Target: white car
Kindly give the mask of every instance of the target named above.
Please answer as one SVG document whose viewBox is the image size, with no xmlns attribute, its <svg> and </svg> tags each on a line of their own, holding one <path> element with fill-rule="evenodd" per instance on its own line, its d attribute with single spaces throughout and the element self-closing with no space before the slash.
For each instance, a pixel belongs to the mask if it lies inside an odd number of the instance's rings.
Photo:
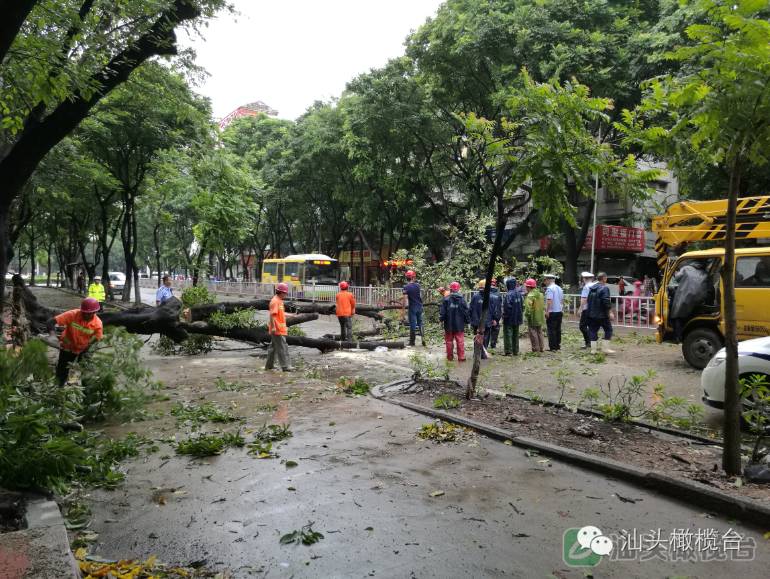
<svg viewBox="0 0 770 579">
<path fill-rule="evenodd" d="M 770 383 L 770 336 L 743 341 L 738 344 L 739 378 L 747 378 L 753 375 L 764 376 Z M 726 356 L 725 349 L 721 348 L 702 372 L 701 381 L 704 392 L 702 400 L 706 404 L 715 408 L 724 409 L 725 360 Z M 745 406 L 751 406 L 751 401 L 747 399 L 743 402 Z"/>
<path fill-rule="evenodd" d="M 109 272 L 109 282 L 112 288 L 113 293 L 122 295 L 124 289 L 126 278 L 125 274 L 121 272 Z"/>
</svg>

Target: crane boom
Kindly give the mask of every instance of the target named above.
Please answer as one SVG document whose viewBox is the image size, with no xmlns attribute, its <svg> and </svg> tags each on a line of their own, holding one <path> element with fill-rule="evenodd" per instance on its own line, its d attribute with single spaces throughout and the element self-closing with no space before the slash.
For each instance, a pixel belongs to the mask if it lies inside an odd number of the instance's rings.
<svg viewBox="0 0 770 579">
<path fill-rule="evenodd" d="M 724 241 L 726 234 L 727 199 L 706 201 L 681 201 L 669 206 L 664 215 L 652 218 L 652 229 L 658 236 L 655 247 L 658 256 L 657 261 L 660 270 L 665 271 L 668 260 L 668 249 L 687 242 L 702 241 Z M 736 239 L 770 238 L 770 196 L 755 196 L 738 199 L 736 218 Z"/>
</svg>

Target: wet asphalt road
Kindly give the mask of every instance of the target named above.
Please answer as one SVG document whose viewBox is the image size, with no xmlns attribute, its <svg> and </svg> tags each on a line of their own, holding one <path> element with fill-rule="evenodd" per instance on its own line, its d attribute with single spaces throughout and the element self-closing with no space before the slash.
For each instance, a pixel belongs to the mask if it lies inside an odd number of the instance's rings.
<svg viewBox="0 0 770 579">
<path fill-rule="evenodd" d="M 283 420 L 291 422 L 294 436 L 278 449 L 282 460 L 295 460 L 299 466 L 289 469 L 278 460 L 256 460 L 237 448 L 212 459 L 193 461 L 180 457 L 162 458 L 163 452 L 129 464 L 127 482 L 117 490 L 92 492 L 93 529 L 101 535 L 93 553 L 115 558 L 158 556 L 161 561 L 180 563 L 203 561 L 212 568 L 229 571 L 235 577 L 585 577 L 582 569 L 570 569 L 562 560 L 562 533 L 569 527 L 597 526 L 604 532 L 661 529 L 665 538 L 674 529 L 717 529 L 721 534 L 731 527 L 752 537 L 758 545 L 754 562 L 671 563 L 660 560 L 624 563 L 603 560 L 593 572 L 596 577 L 646 577 L 689 576 L 721 578 L 735 573 L 747 578 L 767 577 L 770 543 L 758 533 L 691 507 L 569 465 L 527 456 L 523 450 L 475 435 L 461 443 L 437 444 L 415 438 L 415 431 L 429 419 L 372 398 L 335 397 L 318 403 L 293 405 Z M 279 545 L 279 536 L 309 523 L 326 537 L 313 546 Z M 151 500 L 156 492 L 164 492 L 165 505 Z"/>
</svg>

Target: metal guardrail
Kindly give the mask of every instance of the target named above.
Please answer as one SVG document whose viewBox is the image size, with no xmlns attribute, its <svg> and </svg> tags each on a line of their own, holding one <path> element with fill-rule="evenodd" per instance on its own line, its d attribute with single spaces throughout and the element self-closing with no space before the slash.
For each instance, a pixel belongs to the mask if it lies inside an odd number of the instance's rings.
<svg viewBox="0 0 770 579">
<path fill-rule="evenodd" d="M 615 313 L 614 326 L 642 329 L 655 329 L 654 317 L 655 313 L 654 298 L 645 296 L 611 296 L 612 306 Z M 274 295 L 276 284 L 255 282 L 203 280 L 199 282 L 213 293 L 222 295 L 258 299 L 267 299 Z M 380 306 L 401 303 L 403 289 L 378 286 L 350 286 L 358 304 Z M 338 289 L 337 285 L 317 284 L 306 284 L 300 286 L 289 284 L 289 298 L 316 302 L 333 303 Z M 578 323 L 580 316 L 580 294 L 565 294 L 563 303 L 564 321 Z M 191 286 L 193 282 L 174 280 L 171 286 L 180 291 Z M 140 287 L 155 289 L 157 284 L 155 279 L 140 279 Z M 422 297 L 426 301 L 434 301 L 438 296 L 437 291 L 425 290 Z M 474 292 L 467 291 L 463 293 L 468 302 Z"/>
</svg>

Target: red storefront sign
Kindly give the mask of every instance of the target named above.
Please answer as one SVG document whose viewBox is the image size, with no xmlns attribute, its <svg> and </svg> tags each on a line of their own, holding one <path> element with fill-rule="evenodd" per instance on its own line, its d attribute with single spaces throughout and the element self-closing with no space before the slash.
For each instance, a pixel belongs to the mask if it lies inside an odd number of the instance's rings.
<svg viewBox="0 0 770 579">
<path fill-rule="evenodd" d="M 595 250 L 598 252 L 610 253 L 611 252 L 623 252 L 636 253 L 643 252 L 645 248 L 645 230 L 642 228 L 608 225 L 598 225 L 596 228 L 596 239 Z M 589 232 L 583 247 L 583 251 L 590 251 L 592 244 L 592 232 Z"/>
</svg>

